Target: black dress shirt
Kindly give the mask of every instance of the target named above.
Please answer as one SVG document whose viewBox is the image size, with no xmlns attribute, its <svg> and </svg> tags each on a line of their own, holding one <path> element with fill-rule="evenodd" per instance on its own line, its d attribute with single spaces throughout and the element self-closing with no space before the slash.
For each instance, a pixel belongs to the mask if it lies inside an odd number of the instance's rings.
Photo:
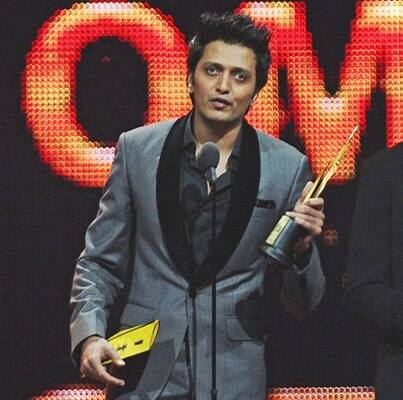
<svg viewBox="0 0 403 400">
<path fill-rule="evenodd" d="M 197 267 L 201 265 L 210 248 L 210 242 L 212 234 L 212 192 L 208 193 L 208 185 L 203 172 L 196 166 L 195 157 L 196 146 L 192 128 L 192 116 L 190 115 L 187 120 L 185 128 L 183 145 L 181 154 L 180 173 L 180 197 L 182 210 L 184 214 L 188 239 L 191 243 Z M 216 184 L 216 199 L 217 203 L 216 214 L 216 234 L 219 235 L 225 221 L 231 196 L 231 189 L 235 179 L 239 164 L 240 149 L 242 137 L 241 131 L 236 141 L 232 152 L 228 160 L 227 167 L 227 171 L 218 177 Z"/>
</svg>

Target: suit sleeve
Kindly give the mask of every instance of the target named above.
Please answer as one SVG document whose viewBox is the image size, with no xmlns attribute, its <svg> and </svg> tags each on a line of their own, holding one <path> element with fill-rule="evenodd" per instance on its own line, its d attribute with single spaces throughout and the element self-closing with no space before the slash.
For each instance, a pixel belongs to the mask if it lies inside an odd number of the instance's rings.
<svg viewBox="0 0 403 400">
<path fill-rule="evenodd" d="M 71 335 L 73 356 L 78 345 L 86 338 L 93 335 L 105 336 L 108 315 L 115 298 L 123 286 L 127 272 L 129 257 L 129 250 L 135 217 L 130 198 L 130 191 L 126 168 L 125 145 L 125 133 L 120 138 L 116 150 L 116 154 L 112 166 L 110 175 L 105 186 L 96 217 L 87 230 L 85 240 L 85 248 L 79 257 L 76 266 L 73 282 L 70 301 L 72 309 L 70 329 Z"/>
<path fill-rule="evenodd" d="M 299 317 L 305 316 L 317 306 L 322 298 L 325 290 L 325 278 L 322 269 L 318 250 L 316 245 L 313 241 L 307 262 L 302 270 L 296 265 L 292 265 L 291 268 L 287 269 L 282 272 L 281 283 L 281 297 L 284 304 L 291 313 Z M 293 209 L 304 187 L 311 178 L 307 157 L 303 156 L 297 170 L 287 203 L 286 210 Z"/>
<path fill-rule="evenodd" d="M 359 185 L 352 228 L 348 263 L 347 268 L 347 285 L 345 297 L 345 301 L 354 313 L 368 321 L 384 333 L 388 335 L 398 333 L 400 336 L 403 332 L 403 291 L 393 285 L 392 259 L 391 249 L 392 243 L 392 195 L 394 167 L 381 158 L 370 159 L 365 166 Z"/>
</svg>

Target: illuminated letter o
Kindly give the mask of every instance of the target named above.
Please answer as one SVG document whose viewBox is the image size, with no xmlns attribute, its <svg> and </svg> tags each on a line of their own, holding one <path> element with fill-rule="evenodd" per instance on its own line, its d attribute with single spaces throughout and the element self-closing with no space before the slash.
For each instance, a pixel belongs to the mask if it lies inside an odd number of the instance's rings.
<svg viewBox="0 0 403 400">
<path fill-rule="evenodd" d="M 23 99 L 22 104 L 27 116 L 27 121 L 42 159 L 56 174 L 73 181 L 80 186 L 93 187 L 103 186 L 108 175 L 114 154 L 114 147 L 103 147 L 99 142 L 91 141 L 82 126 L 76 120 L 76 65 L 80 57 L 82 49 L 88 44 L 106 36 L 113 36 L 129 43 L 138 50 L 148 64 L 149 104 L 147 115 L 147 122 L 152 122 L 181 115 L 189 109 L 189 103 L 186 87 L 186 44 L 183 36 L 175 26 L 170 18 L 142 3 L 79 3 L 73 5 L 71 9 L 58 11 L 51 19 L 42 26 L 30 52 L 27 57 L 27 64 L 23 79 Z"/>
</svg>

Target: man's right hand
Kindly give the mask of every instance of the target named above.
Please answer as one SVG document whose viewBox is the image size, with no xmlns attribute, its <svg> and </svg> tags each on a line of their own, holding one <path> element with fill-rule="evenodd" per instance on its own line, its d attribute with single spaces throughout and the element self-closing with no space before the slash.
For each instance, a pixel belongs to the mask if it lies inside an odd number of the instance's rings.
<svg viewBox="0 0 403 400">
<path fill-rule="evenodd" d="M 125 381 L 117 378 L 108 373 L 104 366 L 102 365 L 102 361 L 111 360 L 113 365 L 117 367 L 121 367 L 125 365 L 125 363 L 110 343 L 102 337 L 96 336 L 91 336 L 84 341 L 81 348 L 81 353 L 80 372 L 82 377 L 90 378 L 103 383 L 121 386 L 125 386 Z"/>
</svg>

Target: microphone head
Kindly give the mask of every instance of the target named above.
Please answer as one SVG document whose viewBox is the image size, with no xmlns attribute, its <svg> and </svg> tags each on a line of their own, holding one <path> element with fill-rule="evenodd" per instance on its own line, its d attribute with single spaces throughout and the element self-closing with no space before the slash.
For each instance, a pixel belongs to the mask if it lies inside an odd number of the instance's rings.
<svg viewBox="0 0 403 400">
<path fill-rule="evenodd" d="M 218 146 L 212 142 L 205 142 L 202 147 L 200 151 L 196 158 L 196 164 L 198 168 L 204 172 L 208 171 L 211 168 L 216 168 L 219 162 L 220 155 Z"/>
</svg>

